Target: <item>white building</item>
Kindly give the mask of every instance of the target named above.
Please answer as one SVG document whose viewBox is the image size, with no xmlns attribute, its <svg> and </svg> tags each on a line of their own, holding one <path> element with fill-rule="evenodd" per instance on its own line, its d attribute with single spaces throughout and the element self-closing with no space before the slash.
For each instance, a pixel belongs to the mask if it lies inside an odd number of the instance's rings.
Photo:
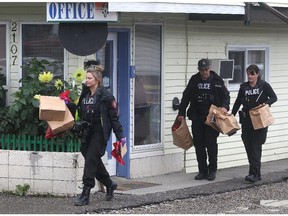
<svg viewBox="0 0 288 216">
<path fill-rule="evenodd" d="M 127 138 L 128 151 L 125 157 L 125 166 L 118 165 L 108 153 L 107 165 L 111 174 L 128 178 L 132 178 L 162 174 L 184 170 L 186 172 L 198 172 L 194 147 L 185 152 L 172 144 L 171 127 L 178 112 L 172 109 L 173 97 L 181 98 L 184 89 L 190 77 L 197 72 L 197 63 L 200 58 L 219 59 L 234 59 L 234 79 L 227 81 L 231 97 L 231 108 L 236 97 L 240 83 L 246 81 L 245 68 L 252 63 L 258 64 L 262 71 L 264 79 L 270 83 L 278 96 L 278 101 L 271 107 L 276 122 L 270 127 L 266 143 L 263 147 L 263 162 L 288 158 L 288 119 L 286 86 L 288 79 L 286 68 L 288 64 L 288 24 L 284 21 L 288 10 L 284 4 L 279 4 L 274 7 L 281 15 L 277 16 L 267 9 L 255 3 L 251 5 L 251 16 L 245 14 L 245 4 L 241 2 L 232 4 L 226 3 L 206 3 L 138 2 L 109 2 L 108 7 L 109 14 L 113 17 L 108 22 L 108 37 L 105 46 L 92 55 L 77 55 L 67 51 L 74 48 L 84 49 L 75 42 L 76 33 L 71 34 L 71 43 L 64 49 L 59 39 L 58 30 L 59 23 L 81 22 L 81 19 L 91 23 L 92 8 L 102 6 L 92 3 L 0 3 L 0 73 L 5 75 L 9 95 L 19 88 L 19 80 L 22 76 L 21 65 L 31 57 L 43 58 L 56 63 L 55 67 L 51 68 L 52 72 L 65 78 L 78 68 L 82 68 L 86 60 L 99 59 L 106 69 L 104 74 L 106 86 L 112 90 L 119 103 L 120 117 L 124 127 L 124 133 Z M 230 137 L 221 134 L 218 140 L 219 150 L 218 169 L 248 164 L 246 153 L 240 137 L 241 131 Z M 112 142 L 106 152 L 111 153 Z M 7 104 L 11 103 L 11 98 L 7 96 Z M 88 34 L 89 30 L 83 27 Z"/>
</svg>

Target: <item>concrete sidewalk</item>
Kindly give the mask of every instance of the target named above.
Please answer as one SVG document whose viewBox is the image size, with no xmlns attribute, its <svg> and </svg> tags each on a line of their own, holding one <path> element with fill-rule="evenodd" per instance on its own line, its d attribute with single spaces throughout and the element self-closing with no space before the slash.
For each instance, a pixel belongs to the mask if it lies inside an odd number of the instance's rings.
<svg viewBox="0 0 288 216">
<path fill-rule="evenodd" d="M 243 180 L 243 184 L 248 183 L 243 179 L 248 173 L 248 165 L 244 166 L 236 167 L 219 170 L 218 169 L 216 178 L 214 181 L 202 180 L 195 180 L 194 178 L 198 173 L 193 173 L 187 174 L 183 172 L 175 173 L 164 175 L 150 177 L 146 177 L 137 179 L 125 179 L 117 177 L 112 178 L 118 183 L 120 191 L 117 191 L 117 193 L 136 195 L 141 195 L 174 190 L 213 184 L 230 180 L 236 179 Z M 288 159 L 262 163 L 262 167 L 261 170 L 263 178 L 263 182 L 271 181 L 272 179 L 277 180 L 271 177 L 276 174 L 271 173 L 283 172 L 288 175 Z M 127 185 L 132 183 L 131 189 L 129 191 L 129 186 L 127 186 L 127 190 L 121 191 L 121 185 Z M 133 181 L 135 183 L 135 187 L 133 189 Z M 137 188 L 137 183 L 138 183 L 140 188 Z M 287 177 L 284 174 L 283 178 Z M 261 181 L 258 183 L 261 184 Z M 144 184 L 147 183 L 147 186 Z M 143 183 L 143 185 L 140 184 Z M 151 184 L 151 186 L 148 185 Z"/>
<path fill-rule="evenodd" d="M 118 184 L 118 188 L 115 192 L 115 197 L 111 202 L 104 201 L 105 193 L 99 192 L 91 194 L 90 204 L 86 206 L 74 207 L 74 197 L 58 197 L 28 196 L 22 197 L 10 194 L 0 193 L 0 214 L 75 214 L 98 213 L 102 213 L 108 210 L 114 209 L 120 209 L 141 206 L 179 199 L 183 199 L 188 198 L 226 192 L 259 186 L 260 185 L 279 182 L 287 180 L 288 176 L 288 159 L 262 163 L 262 180 L 253 184 L 243 180 L 248 171 L 248 166 L 243 166 L 220 170 L 218 170 L 216 179 L 213 181 L 202 180 L 198 181 L 194 179 L 196 173 L 187 174 L 183 172 L 169 174 L 165 175 L 135 179 L 127 179 L 116 177 L 112 177 Z"/>
</svg>

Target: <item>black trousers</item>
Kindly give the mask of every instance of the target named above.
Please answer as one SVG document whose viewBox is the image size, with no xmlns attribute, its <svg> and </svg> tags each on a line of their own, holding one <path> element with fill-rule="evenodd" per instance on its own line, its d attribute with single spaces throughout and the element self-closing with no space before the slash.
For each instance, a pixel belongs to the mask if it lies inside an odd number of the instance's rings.
<svg viewBox="0 0 288 216">
<path fill-rule="evenodd" d="M 82 179 L 83 181 L 84 186 L 91 187 L 92 189 L 95 185 L 95 178 L 108 188 L 112 183 L 112 179 L 111 181 L 110 176 L 103 163 L 101 158 L 103 155 L 102 150 L 100 154 L 99 149 L 103 149 L 103 145 L 105 148 L 107 143 L 106 143 L 104 139 L 103 132 L 101 131 L 93 131 L 89 140 L 86 145 L 81 145 L 81 152 L 83 156 L 85 161 L 84 166 L 84 171 Z"/>
<path fill-rule="evenodd" d="M 268 129 L 268 127 L 262 129 L 254 130 L 250 117 L 249 116 L 245 118 L 243 117 L 241 120 L 242 128 L 242 132 L 241 137 L 244 144 L 248 159 L 249 165 L 249 175 L 261 176 L 261 164 L 262 150 L 262 146 L 266 141 Z"/>
<path fill-rule="evenodd" d="M 217 137 L 219 136 L 219 132 L 218 132 L 211 127 L 205 124 L 206 123 L 201 123 L 194 121 L 196 122 L 192 122 L 192 130 L 194 145 L 195 148 L 198 165 L 199 172 L 201 173 L 216 172 L 217 170 L 217 164 L 218 150 Z M 209 165 L 207 165 L 207 154 L 208 156 Z"/>
</svg>

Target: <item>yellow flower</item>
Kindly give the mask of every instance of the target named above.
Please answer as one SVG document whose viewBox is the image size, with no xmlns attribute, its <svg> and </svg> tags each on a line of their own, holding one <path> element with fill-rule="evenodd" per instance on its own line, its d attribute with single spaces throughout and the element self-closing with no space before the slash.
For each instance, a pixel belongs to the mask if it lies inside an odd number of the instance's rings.
<svg viewBox="0 0 288 216">
<path fill-rule="evenodd" d="M 79 97 L 73 102 L 76 104 L 78 104 L 79 100 L 80 97 Z"/>
<path fill-rule="evenodd" d="M 79 69 L 75 71 L 72 75 L 72 77 L 76 80 L 74 81 L 78 84 L 82 83 L 83 79 L 84 81 L 85 75 L 85 70 L 83 69 Z"/>
<path fill-rule="evenodd" d="M 63 87 L 63 83 L 62 80 L 58 79 L 55 81 L 55 86 L 57 90 L 59 90 Z"/>
<path fill-rule="evenodd" d="M 52 81 L 53 77 L 53 72 L 52 74 L 49 70 L 48 72 L 43 71 L 43 72 L 41 75 L 40 73 L 38 78 L 40 82 L 44 83 L 48 83 Z"/>
<path fill-rule="evenodd" d="M 34 94 L 34 98 L 38 100 L 40 100 L 40 94 L 36 94 L 35 96 Z"/>
<path fill-rule="evenodd" d="M 80 97 L 78 97 L 75 101 L 74 99 L 74 103 L 77 104 L 78 104 Z"/>
</svg>

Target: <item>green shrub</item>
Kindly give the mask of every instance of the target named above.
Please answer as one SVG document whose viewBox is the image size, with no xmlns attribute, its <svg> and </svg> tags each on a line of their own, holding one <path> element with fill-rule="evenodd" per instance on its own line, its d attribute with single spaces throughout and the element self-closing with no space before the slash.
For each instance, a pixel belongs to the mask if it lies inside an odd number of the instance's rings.
<svg viewBox="0 0 288 216">
<path fill-rule="evenodd" d="M 77 100 L 80 94 L 80 87 L 83 83 L 79 82 L 79 78 L 84 78 L 82 70 L 68 81 L 56 80 L 51 79 L 43 81 L 40 77 L 47 73 L 53 77 L 53 72 L 46 72 L 45 66 L 49 65 L 48 60 L 39 60 L 36 58 L 32 58 L 28 64 L 22 67 L 26 74 L 19 82 L 21 83 L 21 87 L 12 95 L 15 100 L 13 102 L 10 107 L 0 108 L 0 133 L 19 134 L 24 134 L 34 136 L 44 136 L 47 128 L 47 122 L 45 121 L 39 120 L 39 97 L 36 95 L 59 96 L 60 93 L 69 89 L 69 98 L 73 102 Z M 78 79 L 78 83 L 75 86 L 75 79 Z M 62 84 L 57 86 L 57 83 Z"/>
<path fill-rule="evenodd" d="M 19 196 L 25 196 L 30 188 L 30 185 L 26 184 L 22 185 L 16 185 L 16 190 L 15 194 Z"/>
<path fill-rule="evenodd" d="M 44 121 L 39 120 L 39 99 L 34 98 L 35 94 L 47 94 L 47 90 L 45 85 L 41 84 L 38 79 L 40 73 L 45 70 L 45 65 L 49 64 L 49 62 L 45 60 L 38 61 L 36 58 L 33 58 L 27 65 L 22 68 L 26 71 L 26 76 L 18 81 L 22 84 L 18 91 L 11 95 L 16 99 L 11 105 L 8 110 L 8 117 L 10 120 L 6 122 L 13 121 L 14 129 L 9 133 L 18 134 L 40 135 L 44 134 L 48 124 Z"/>
</svg>

